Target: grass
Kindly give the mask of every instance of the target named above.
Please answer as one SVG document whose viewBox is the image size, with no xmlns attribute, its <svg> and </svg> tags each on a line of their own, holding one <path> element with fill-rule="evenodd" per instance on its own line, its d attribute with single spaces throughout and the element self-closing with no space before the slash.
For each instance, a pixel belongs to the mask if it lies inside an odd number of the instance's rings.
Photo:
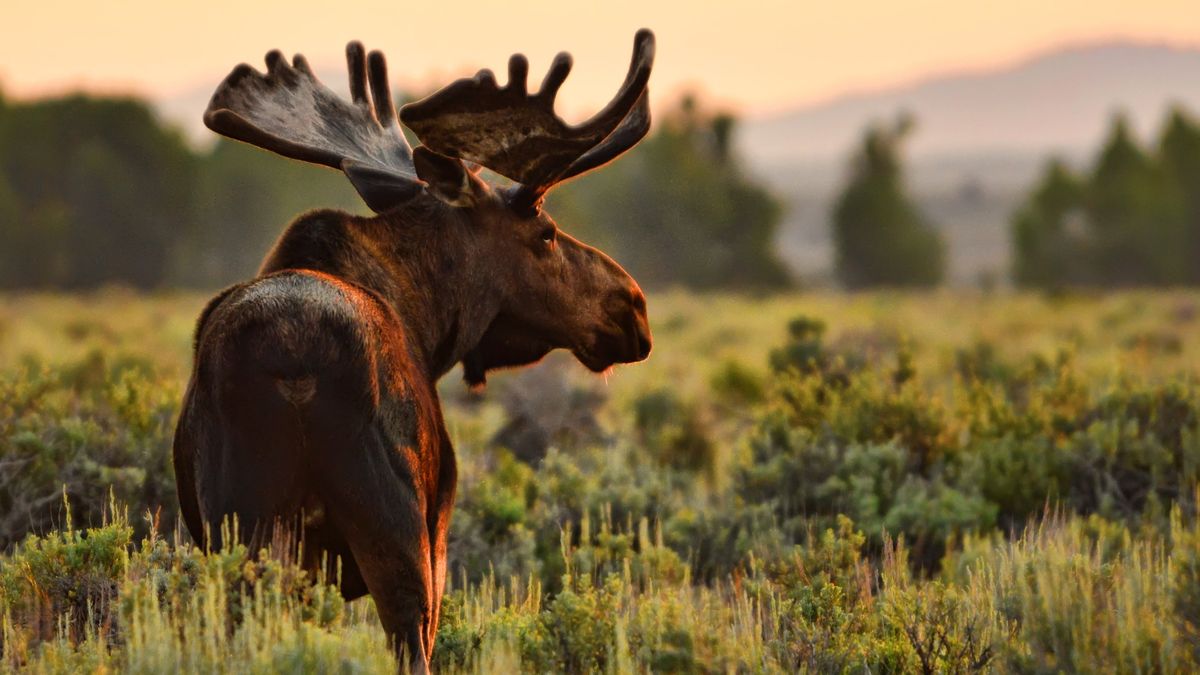
<svg viewBox="0 0 1200 675">
<path fill-rule="evenodd" d="M 863 670 L 897 672 L 1188 672 L 1195 669 L 1198 643 L 1195 608 L 1200 531 L 1177 516 L 1167 537 L 1138 537 L 1119 526 L 1100 533 L 1087 518 L 1051 518 L 1012 540 L 969 541 L 938 576 L 914 579 L 902 543 L 891 544 L 876 568 L 857 553 L 863 538 L 848 523 L 819 535 L 784 558 L 710 585 L 694 585 L 682 563 L 641 527 L 633 546 L 612 559 L 616 569 L 601 574 L 581 563 L 597 551 L 564 550 L 570 563 L 564 590 L 547 599 L 535 581 L 515 579 L 461 585 L 448 593 L 436 657 L 442 672 L 492 672 L 522 669 L 543 672 L 774 672 Z M 396 667 L 368 601 L 344 605 L 331 587 L 303 584 L 296 572 L 266 558 L 249 564 L 244 549 L 205 555 L 186 545 L 150 538 L 130 548 L 128 524 L 118 522 L 83 531 L 65 529 L 27 542 L 4 562 L 3 667 L 38 672 L 394 672 Z"/>
<path fill-rule="evenodd" d="M 441 386 L 462 469 L 451 543 L 453 572 L 434 658 L 441 672 L 1190 672 L 1200 668 L 1200 528 L 1196 514 L 1200 448 L 1200 294 L 1182 291 L 1063 297 L 956 294 L 799 294 L 756 299 L 671 292 L 650 298 L 656 349 L 650 360 L 598 379 L 560 357 L 529 371 L 496 375 L 483 396 L 468 393 L 452 375 Z M 139 296 L 107 291 L 83 296 L 29 295 L 0 297 L 0 634 L 0 668 L 34 672 L 394 672 L 396 668 L 368 599 L 345 603 L 327 586 L 282 562 L 241 549 L 199 552 L 176 527 L 169 439 L 189 367 L 190 325 L 205 298 L 194 295 Z"/>
</svg>

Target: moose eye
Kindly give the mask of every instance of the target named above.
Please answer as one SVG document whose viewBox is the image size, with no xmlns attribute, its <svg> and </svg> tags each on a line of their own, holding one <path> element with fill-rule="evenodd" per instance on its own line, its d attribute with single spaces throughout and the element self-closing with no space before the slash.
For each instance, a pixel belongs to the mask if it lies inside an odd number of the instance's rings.
<svg viewBox="0 0 1200 675">
<path fill-rule="evenodd" d="M 554 243 L 556 236 L 556 228 L 552 227 L 546 227 L 540 234 L 541 241 L 548 245 Z"/>
</svg>

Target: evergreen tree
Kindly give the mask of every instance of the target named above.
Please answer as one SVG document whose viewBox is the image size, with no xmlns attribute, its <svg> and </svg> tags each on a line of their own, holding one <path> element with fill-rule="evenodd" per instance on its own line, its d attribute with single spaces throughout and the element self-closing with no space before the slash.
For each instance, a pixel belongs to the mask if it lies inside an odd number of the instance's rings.
<svg viewBox="0 0 1200 675">
<path fill-rule="evenodd" d="M 176 254 L 176 282 L 211 287 L 219 286 L 253 276 L 265 255 L 290 221 L 305 211 L 316 208 L 337 208 L 362 213 L 368 213 L 349 183 L 340 172 L 299 162 L 286 161 L 265 151 L 234 141 L 220 139 L 210 152 L 199 157 L 195 204 L 196 227 Z"/>
<path fill-rule="evenodd" d="M 1190 284 L 1200 283 L 1200 125 L 1177 106 L 1169 114 L 1159 143 L 1159 153 L 1163 171 L 1169 183 L 1182 202 L 1181 207 L 1185 244 L 1181 252 L 1185 259 L 1183 263 L 1183 281 Z"/>
<path fill-rule="evenodd" d="M 1123 286 L 1178 283 L 1183 280 L 1185 260 L 1181 254 L 1186 243 L 1182 202 L 1177 189 L 1166 180 L 1156 160 L 1138 147 L 1125 116 L 1117 116 L 1108 140 L 1102 150 L 1089 182 L 1085 204 L 1088 222 L 1092 230 L 1095 272 L 1107 285 Z"/>
<path fill-rule="evenodd" d="M 912 117 L 902 116 L 893 127 L 876 126 L 868 129 L 861 148 L 853 159 L 850 180 L 833 209 L 833 236 L 836 252 L 836 273 L 847 288 L 879 286 L 932 286 L 942 281 L 945 264 L 945 246 L 939 234 L 926 220 L 906 194 L 899 146 L 913 128 Z"/>
<path fill-rule="evenodd" d="M 192 224 L 193 156 L 179 134 L 160 125 L 147 104 L 136 100 L 71 96 L 63 98 L 7 105 L 0 109 L 0 176 L 19 200 L 14 217 L 0 231 L 0 250 L 18 250 L 2 275 L 5 285 L 53 285 L 88 287 L 111 282 L 127 282 L 143 288 L 161 285 L 168 275 L 171 249 Z"/>
<path fill-rule="evenodd" d="M 1200 254 L 1200 128 L 1180 110 L 1173 110 L 1166 121 L 1156 152 L 1146 152 L 1136 141 L 1125 116 L 1117 116 L 1090 173 L 1080 180 L 1060 164 L 1053 164 L 1026 203 L 1013 217 L 1014 275 L 1017 284 L 1050 288 L 1073 285 L 1107 287 L 1158 286 L 1200 282 L 1200 267 L 1194 262 Z"/>
<path fill-rule="evenodd" d="M 1084 222 L 1082 181 L 1060 160 L 1050 162 L 1040 183 L 1026 203 L 1018 210 L 1013 220 L 1013 274 L 1015 283 L 1022 286 L 1053 288 L 1091 283 L 1090 239 Z"/>
</svg>

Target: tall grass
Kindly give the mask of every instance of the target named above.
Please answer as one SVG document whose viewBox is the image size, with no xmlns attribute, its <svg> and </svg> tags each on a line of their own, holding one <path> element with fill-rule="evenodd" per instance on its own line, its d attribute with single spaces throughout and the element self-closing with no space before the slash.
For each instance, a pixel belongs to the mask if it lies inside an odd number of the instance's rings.
<svg viewBox="0 0 1200 675">
<path fill-rule="evenodd" d="M 1200 582 L 1200 525 L 1175 510 L 1166 535 L 1139 536 L 1120 525 L 1100 525 L 1095 519 L 1057 516 L 1029 526 L 1020 537 L 968 539 L 947 558 L 941 575 L 914 577 L 903 542 L 893 540 L 876 566 L 860 555 L 865 538 L 844 519 L 839 529 L 817 533 L 787 556 L 709 585 L 694 585 L 685 566 L 646 522 L 623 534 L 602 523 L 589 546 L 562 545 L 567 572 L 562 591 L 547 599 L 535 578 L 485 579 L 477 583 L 460 583 L 447 594 L 435 657 L 440 672 L 763 672 L 829 671 L 910 672 L 1191 672 L 1198 666 L 1197 599 Z M 269 557 L 256 558 L 240 548 L 205 554 L 186 544 L 153 536 L 132 545 L 129 524 L 121 517 L 104 526 L 29 538 L 0 564 L 3 669 L 33 672 L 395 672 L 396 665 L 368 600 L 345 605 L 334 590 Z M 627 536 L 629 546 L 602 543 Z"/>
</svg>

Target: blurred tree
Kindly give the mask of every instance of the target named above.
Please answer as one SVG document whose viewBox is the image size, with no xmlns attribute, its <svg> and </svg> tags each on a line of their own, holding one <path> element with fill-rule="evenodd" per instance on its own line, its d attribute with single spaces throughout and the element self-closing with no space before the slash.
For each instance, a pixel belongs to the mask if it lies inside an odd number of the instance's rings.
<svg viewBox="0 0 1200 675">
<path fill-rule="evenodd" d="M 7 287 L 87 287 L 115 281 L 149 288 L 166 284 L 213 287 L 251 276 L 274 239 L 298 213 L 317 206 L 366 211 L 351 187 L 339 173 L 279 158 L 231 141 L 220 141 L 207 153 L 191 150 L 175 130 L 160 125 L 146 104 L 134 100 L 75 97 L 0 105 L 0 285 Z M 694 99 L 684 99 L 637 152 L 599 173 L 553 194 L 553 211 L 569 228 L 578 221 L 582 237 L 605 247 L 649 285 L 679 283 L 695 287 L 764 288 L 788 284 L 788 276 L 774 252 L 774 235 L 781 216 L 781 206 L 744 172 L 732 147 L 737 122 L 731 115 L 702 113 Z"/>
<path fill-rule="evenodd" d="M 1092 243 L 1084 223 L 1083 204 L 1084 184 L 1061 160 L 1052 160 L 1046 168 L 1044 176 L 1026 202 L 1013 217 L 1013 277 L 1017 285 L 1045 288 L 1053 288 L 1090 283 L 1092 273 L 1090 256 Z"/>
<path fill-rule="evenodd" d="M 218 286 L 253 276 L 267 251 L 289 222 L 305 210 L 322 207 L 362 211 L 361 201 L 341 173 L 308 164 L 284 160 L 267 152 L 237 142 L 221 139 L 209 153 L 200 156 L 196 193 L 195 229 L 176 255 L 177 282 L 187 285 Z"/>
<path fill-rule="evenodd" d="M 1118 115 L 1090 173 L 1080 180 L 1059 162 L 1051 166 L 1040 184 L 1013 218 L 1014 278 L 1020 285 L 1053 288 L 1068 286 L 1126 287 L 1131 286 L 1164 286 L 1200 282 L 1200 270 L 1194 262 L 1200 251 L 1200 128 L 1179 108 L 1169 113 L 1155 154 L 1141 148 L 1123 115 Z"/>
<path fill-rule="evenodd" d="M 18 278 L 20 262 L 24 255 L 24 248 L 20 246 L 25 235 L 17 229 L 22 228 L 25 222 L 20 213 L 20 206 L 15 193 L 4 176 L 0 174 L 0 288 L 13 285 L 11 279 Z"/>
<path fill-rule="evenodd" d="M 1123 114 L 1114 119 L 1110 136 L 1101 152 L 1086 190 L 1085 207 L 1094 240 L 1096 274 L 1108 285 L 1122 286 L 1177 283 L 1182 282 L 1187 261 L 1182 254 L 1186 241 L 1182 199 L 1175 185 L 1166 179 L 1160 166 L 1138 146 Z"/>
<path fill-rule="evenodd" d="M 145 102 L 120 98 L 96 98 L 77 96 L 0 106 L 0 176 L 17 203 L 0 230 L 0 250 L 13 250 L 0 279 L 7 286 L 60 285 L 70 287 L 87 287 L 114 281 L 127 282 L 143 288 L 159 285 L 166 279 L 172 246 L 191 225 L 191 199 L 194 166 L 192 155 L 179 134 L 160 125 Z"/>
<path fill-rule="evenodd" d="M 69 213 L 63 201 L 54 201 L 26 208 L 3 176 L 0 176 L 0 288 L 47 288 L 64 286 L 69 280 L 66 239 L 69 229 Z"/>
<path fill-rule="evenodd" d="M 1115 116 L 1110 133 L 1089 175 L 1077 178 L 1061 163 L 1053 163 L 1028 200 L 1013 217 L 1014 277 L 1018 284 L 1046 288 L 1069 286 L 1132 287 L 1200 283 L 1200 267 L 1194 262 L 1200 254 L 1200 127 L 1179 108 L 1169 113 L 1155 153 L 1140 148 L 1124 115 Z"/>
<path fill-rule="evenodd" d="M 879 286 L 933 286 L 942 280 L 945 264 L 945 247 L 939 234 L 926 220 L 906 194 L 899 146 L 914 127 L 913 117 L 903 114 L 892 127 L 874 126 L 867 130 L 862 146 L 853 160 L 849 182 L 835 205 L 832 215 L 836 273 L 847 288 Z"/>
<path fill-rule="evenodd" d="M 252 275 L 277 234 L 298 213 L 317 206 L 358 208 L 359 200 L 341 175 L 300 163 L 282 161 L 264 152 L 231 142 L 219 142 L 210 153 L 195 153 L 175 130 L 162 126 L 145 103 L 134 100 L 75 96 L 9 105 L 0 98 L 0 287 L 89 287 L 113 281 L 146 288 L 169 284 L 220 286 Z"/>
<path fill-rule="evenodd" d="M 608 252 L 646 286 L 680 284 L 696 288 L 760 289 L 786 286 L 790 278 L 775 252 L 774 239 L 782 214 L 782 207 L 770 193 L 746 174 L 732 148 L 737 123 L 733 115 L 703 113 L 694 97 L 687 96 L 659 122 L 656 131 L 635 150 L 599 172 L 556 190 L 550 197 L 549 209 L 567 230 Z"/>
<path fill-rule="evenodd" d="M 1182 201 L 1181 205 L 1185 244 L 1181 251 L 1184 258 L 1183 281 L 1190 284 L 1200 283 L 1200 125 L 1181 108 L 1175 107 L 1169 112 L 1159 145 L 1159 154 L 1163 172 L 1176 193 Z"/>
</svg>

